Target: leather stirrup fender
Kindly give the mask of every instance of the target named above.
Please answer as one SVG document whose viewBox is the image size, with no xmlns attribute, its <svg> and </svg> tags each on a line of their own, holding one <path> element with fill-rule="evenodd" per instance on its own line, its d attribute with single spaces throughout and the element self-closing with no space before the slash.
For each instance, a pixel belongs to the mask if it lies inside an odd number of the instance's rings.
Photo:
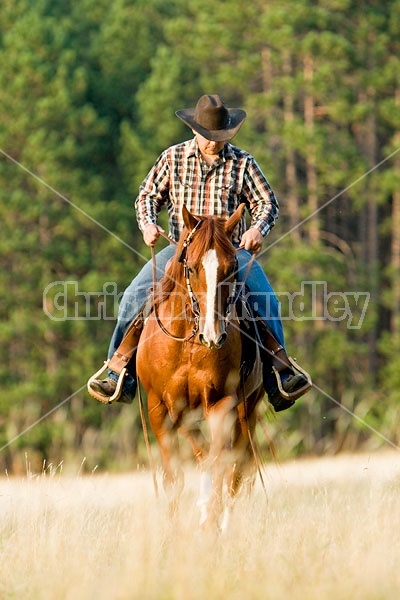
<svg viewBox="0 0 400 600">
<path fill-rule="evenodd" d="M 118 374 L 122 372 L 123 369 L 127 367 L 129 363 L 134 357 L 143 327 L 143 322 L 142 311 L 138 316 L 129 326 L 119 346 L 109 361 L 108 368 Z"/>
</svg>

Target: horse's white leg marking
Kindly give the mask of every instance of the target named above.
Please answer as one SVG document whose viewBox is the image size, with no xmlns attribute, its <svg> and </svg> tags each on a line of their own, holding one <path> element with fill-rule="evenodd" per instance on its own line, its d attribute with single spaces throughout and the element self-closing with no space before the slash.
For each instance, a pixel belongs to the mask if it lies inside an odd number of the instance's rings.
<svg viewBox="0 0 400 600">
<path fill-rule="evenodd" d="M 200 487 L 199 496 L 197 501 L 197 505 L 200 509 L 200 525 L 202 525 L 206 522 L 208 514 L 207 513 L 207 506 L 212 494 L 212 480 L 210 474 L 207 472 L 202 472 L 200 480 Z"/>
<path fill-rule="evenodd" d="M 202 263 L 205 270 L 207 287 L 206 298 L 206 314 L 203 332 L 205 339 L 214 343 L 217 341 L 218 335 L 215 329 L 215 303 L 217 287 L 217 279 L 218 261 L 215 249 L 210 249 L 203 258 Z"/>
<path fill-rule="evenodd" d="M 220 526 L 221 533 L 225 533 L 227 532 L 230 521 L 232 509 L 233 508 L 229 505 L 228 505 L 224 507 L 224 510 Z"/>
</svg>

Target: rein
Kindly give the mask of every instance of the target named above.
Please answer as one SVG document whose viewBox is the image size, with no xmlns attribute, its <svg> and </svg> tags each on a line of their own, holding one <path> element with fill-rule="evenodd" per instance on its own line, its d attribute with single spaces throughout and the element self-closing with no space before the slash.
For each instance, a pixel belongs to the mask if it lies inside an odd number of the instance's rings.
<svg viewBox="0 0 400 600">
<path fill-rule="evenodd" d="M 158 325 L 164 334 L 171 339 L 182 342 L 186 342 L 195 337 L 198 331 L 199 327 L 200 314 L 197 300 L 195 297 L 191 287 L 189 277 L 185 277 L 188 292 L 191 300 L 194 317 L 194 326 L 192 332 L 184 338 L 175 335 L 168 331 L 162 322 L 159 316 L 158 311 L 157 302 L 153 303 L 154 314 Z M 154 247 L 151 248 L 153 265 L 153 295 L 157 283 L 156 276 L 156 261 Z"/>
<path fill-rule="evenodd" d="M 158 325 L 166 336 L 176 341 L 185 342 L 189 341 L 195 337 L 199 329 L 200 313 L 198 302 L 192 290 L 189 277 L 189 273 L 185 257 L 186 249 L 202 221 L 200 220 L 190 232 L 184 242 L 181 253 L 178 259 L 179 261 L 184 263 L 184 274 L 188 293 L 191 301 L 192 309 L 194 316 L 194 326 L 191 333 L 187 336 L 183 338 L 175 335 L 168 331 L 160 319 L 156 302 L 153 303 L 155 317 Z M 152 245 L 151 250 L 153 269 L 153 295 L 154 295 L 157 283 L 156 257 L 154 247 Z M 160 234 L 164 237 L 176 245 L 175 241 L 161 233 Z"/>
</svg>

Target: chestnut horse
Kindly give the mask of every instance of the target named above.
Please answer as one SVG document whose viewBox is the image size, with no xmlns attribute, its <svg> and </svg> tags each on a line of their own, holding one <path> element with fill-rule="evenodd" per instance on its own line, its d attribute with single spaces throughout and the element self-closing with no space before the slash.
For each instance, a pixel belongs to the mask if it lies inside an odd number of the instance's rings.
<svg viewBox="0 0 400 600">
<path fill-rule="evenodd" d="M 263 396 L 262 369 L 258 348 L 253 370 L 244 383 L 241 373 L 242 349 L 242 337 L 235 305 L 237 268 L 236 251 L 231 242 L 231 236 L 241 217 L 244 207 L 243 203 L 227 221 L 216 217 L 196 217 L 183 207 L 184 230 L 180 238 L 175 255 L 170 262 L 154 296 L 153 309 L 145 323 L 137 351 L 137 375 L 147 394 L 149 421 L 160 448 L 164 474 L 164 487 L 170 500 L 170 508 L 175 506 L 183 485 L 178 457 L 178 431 L 190 441 L 194 454 L 202 469 L 200 494 L 198 502 L 201 510 L 200 523 L 225 521 L 231 504 L 250 465 L 254 464 L 252 441 L 256 423 L 255 407 Z M 203 437 L 200 420 L 207 421 L 209 433 Z M 228 492 L 228 502 L 223 502 L 225 486 Z"/>
</svg>

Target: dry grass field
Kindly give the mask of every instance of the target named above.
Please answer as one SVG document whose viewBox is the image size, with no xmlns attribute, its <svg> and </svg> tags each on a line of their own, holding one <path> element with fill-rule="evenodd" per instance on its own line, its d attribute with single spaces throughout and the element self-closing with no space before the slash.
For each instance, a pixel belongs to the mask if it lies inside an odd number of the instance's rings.
<svg viewBox="0 0 400 600">
<path fill-rule="evenodd" d="M 173 522 L 168 521 L 165 496 L 156 501 L 150 473 L 118 475 L 69 476 L 56 471 L 18 479 L 3 477 L 0 481 L 0 598 L 24 600 L 158 600 L 326 599 L 396 599 L 400 597 L 400 452 L 353 455 L 266 465 L 267 498 L 258 482 L 251 498 L 239 498 L 230 528 L 224 536 L 198 531 L 195 501 L 199 476 L 195 470 L 188 474 L 179 514 Z"/>
</svg>

